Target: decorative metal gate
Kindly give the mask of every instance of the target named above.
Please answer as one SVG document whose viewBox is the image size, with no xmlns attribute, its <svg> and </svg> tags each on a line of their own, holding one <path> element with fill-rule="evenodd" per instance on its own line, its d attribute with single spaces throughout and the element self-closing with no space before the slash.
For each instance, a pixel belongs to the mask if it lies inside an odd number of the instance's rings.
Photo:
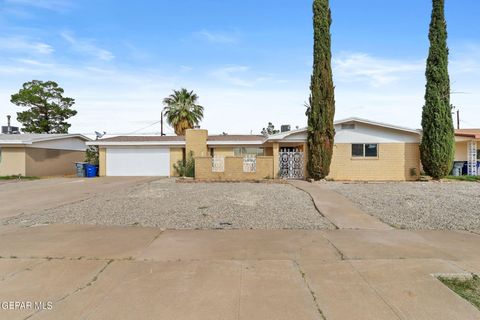
<svg viewBox="0 0 480 320">
<path fill-rule="evenodd" d="M 304 179 L 304 152 L 280 152 L 280 177 L 284 179 Z"/>
</svg>

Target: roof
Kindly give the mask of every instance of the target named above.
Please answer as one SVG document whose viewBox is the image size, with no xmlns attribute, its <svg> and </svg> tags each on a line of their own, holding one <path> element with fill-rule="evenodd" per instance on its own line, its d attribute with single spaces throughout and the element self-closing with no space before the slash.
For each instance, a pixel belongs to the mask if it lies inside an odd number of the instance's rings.
<svg viewBox="0 0 480 320">
<path fill-rule="evenodd" d="M 169 136 L 153 135 L 149 136 L 145 135 L 146 136 L 120 136 L 93 141 L 86 143 L 89 145 L 104 145 L 106 146 L 125 145 L 185 145 L 185 136 Z M 207 143 L 211 145 L 220 144 L 262 144 L 266 138 L 261 135 L 209 135 Z"/>
<path fill-rule="evenodd" d="M 353 117 L 345 119 L 335 121 L 335 125 L 353 122 L 357 122 L 367 124 L 369 125 L 382 127 L 396 130 L 401 131 L 413 133 L 417 134 L 421 134 L 423 132 L 420 130 L 415 129 L 394 125 L 381 122 L 373 121 L 361 118 Z"/>
<path fill-rule="evenodd" d="M 32 144 L 38 142 L 57 140 L 73 138 L 78 138 L 82 139 L 86 141 L 92 140 L 83 135 L 79 134 L 0 134 L 0 144 L 21 144 L 25 145 L 28 144 Z"/>
<path fill-rule="evenodd" d="M 262 143 L 265 139 L 265 136 L 261 135 L 209 135 L 208 137 L 208 141 L 262 141 Z"/>
<path fill-rule="evenodd" d="M 380 122 L 373 121 L 365 119 L 354 117 L 340 120 L 334 122 L 334 125 L 342 125 L 340 124 L 355 122 L 362 123 L 374 126 L 382 127 L 391 129 L 401 131 L 412 133 L 421 135 L 422 131 L 414 129 L 398 126 Z M 281 140 L 291 135 L 307 131 L 307 127 L 295 130 L 289 131 L 269 136 L 267 140 Z"/>
<path fill-rule="evenodd" d="M 166 136 L 156 135 L 154 136 L 119 136 L 98 140 L 96 141 L 103 142 L 158 142 L 179 141 L 185 141 L 185 140 L 184 136 Z"/>
<path fill-rule="evenodd" d="M 468 137 L 476 139 L 480 139 L 480 129 L 458 129 L 460 130 L 455 130 L 455 135 L 461 137 Z"/>
</svg>

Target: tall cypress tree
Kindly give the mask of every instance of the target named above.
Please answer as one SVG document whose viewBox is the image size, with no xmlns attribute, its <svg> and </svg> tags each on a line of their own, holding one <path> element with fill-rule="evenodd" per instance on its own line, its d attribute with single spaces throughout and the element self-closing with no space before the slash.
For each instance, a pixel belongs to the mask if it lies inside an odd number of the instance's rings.
<svg viewBox="0 0 480 320">
<path fill-rule="evenodd" d="M 422 120 L 423 136 L 420 148 L 421 152 L 421 159 L 425 173 L 436 179 L 442 178 L 449 174 L 452 168 L 454 157 L 454 129 L 453 125 L 450 101 L 450 83 L 448 69 L 448 59 L 449 51 L 447 45 L 447 27 L 444 10 L 445 4 L 445 0 L 433 0 L 433 7 L 429 34 L 430 46 L 426 70 L 426 77 L 427 81 L 425 99 L 425 104 L 423 108 Z"/>
<path fill-rule="evenodd" d="M 334 125 L 335 104 L 334 93 L 334 88 L 331 64 L 331 40 L 330 27 L 332 22 L 329 4 L 329 0 L 314 0 L 313 4 L 314 46 L 314 54 L 313 73 L 311 79 L 311 91 L 309 107 L 307 111 L 308 121 L 308 144 L 309 152 L 308 171 L 311 178 L 318 180 L 325 178 L 329 174 L 333 150 L 335 132 Z"/>
</svg>

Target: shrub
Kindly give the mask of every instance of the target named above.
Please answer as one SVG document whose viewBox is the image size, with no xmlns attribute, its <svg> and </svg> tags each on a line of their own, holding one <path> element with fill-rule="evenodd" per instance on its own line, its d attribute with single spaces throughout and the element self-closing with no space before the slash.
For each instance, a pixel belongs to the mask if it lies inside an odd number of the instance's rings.
<svg viewBox="0 0 480 320">
<path fill-rule="evenodd" d="M 194 178 L 195 176 L 195 162 L 194 155 L 192 151 L 190 151 L 185 160 L 179 160 L 175 165 L 174 163 L 174 168 L 179 177 L 189 177 Z"/>
</svg>

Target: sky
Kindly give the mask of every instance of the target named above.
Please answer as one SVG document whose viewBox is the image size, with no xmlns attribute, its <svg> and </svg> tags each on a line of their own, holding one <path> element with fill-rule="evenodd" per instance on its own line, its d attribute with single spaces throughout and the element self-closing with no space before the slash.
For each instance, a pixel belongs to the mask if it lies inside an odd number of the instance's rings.
<svg viewBox="0 0 480 320">
<path fill-rule="evenodd" d="M 95 131 L 105 131 L 109 134 L 158 134 L 162 100 L 174 90 L 184 87 L 198 94 L 206 113 L 201 125 L 212 133 L 258 133 L 271 121 L 277 126 L 289 123 L 293 128 L 306 126 L 304 103 L 308 100 L 313 58 L 312 0 L 159 0 L 153 1 L 75 0 L 0 0 L 0 123 L 4 125 L 7 114 L 11 114 L 16 125 L 16 112 L 24 110 L 10 103 L 10 96 L 18 91 L 24 82 L 34 80 L 53 80 L 65 89 L 65 96 L 75 98 L 78 114 L 72 118 L 70 132 L 91 134 Z M 337 119 L 359 117 L 414 128 L 420 127 L 425 87 L 425 62 L 428 52 L 428 29 L 431 11 L 431 0 L 386 1 L 382 0 L 332 0 L 332 47 Z M 461 127 L 480 127 L 480 32 L 480 0 L 447 0 L 446 12 L 449 32 L 452 103 L 461 109 Z M 174 133 L 168 126 L 165 132 Z"/>
</svg>

